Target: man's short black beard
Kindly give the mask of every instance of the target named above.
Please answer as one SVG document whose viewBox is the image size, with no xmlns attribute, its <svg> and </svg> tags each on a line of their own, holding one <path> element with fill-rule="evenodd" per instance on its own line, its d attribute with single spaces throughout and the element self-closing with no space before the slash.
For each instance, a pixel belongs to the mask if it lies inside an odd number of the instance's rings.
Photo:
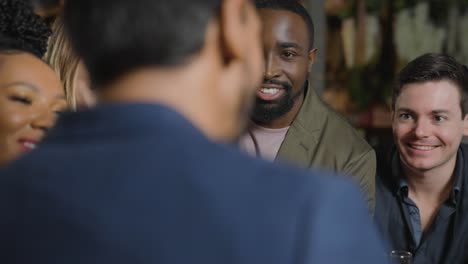
<svg viewBox="0 0 468 264">
<path fill-rule="evenodd" d="M 305 89 L 306 84 L 304 84 L 303 88 L 296 93 L 297 94 L 292 95 L 292 87 L 290 86 L 284 87 L 285 93 L 280 99 L 273 101 L 266 101 L 256 98 L 255 106 L 253 112 L 251 120 L 258 124 L 267 124 L 279 118 L 287 113 L 292 109 L 294 105 L 296 100 L 302 95 Z"/>
</svg>

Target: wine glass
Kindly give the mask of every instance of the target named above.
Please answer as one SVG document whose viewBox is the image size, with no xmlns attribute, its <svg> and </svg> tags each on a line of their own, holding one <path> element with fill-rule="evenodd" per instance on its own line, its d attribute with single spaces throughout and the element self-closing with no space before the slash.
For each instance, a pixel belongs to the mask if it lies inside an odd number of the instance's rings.
<svg viewBox="0 0 468 264">
<path fill-rule="evenodd" d="M 411 252 L 398 250 L 392 250 L 390 254 L 391 263 L 394 264 L 410 264 L 412 263 L 412 259 L 413 257 Z"/>
</svg>

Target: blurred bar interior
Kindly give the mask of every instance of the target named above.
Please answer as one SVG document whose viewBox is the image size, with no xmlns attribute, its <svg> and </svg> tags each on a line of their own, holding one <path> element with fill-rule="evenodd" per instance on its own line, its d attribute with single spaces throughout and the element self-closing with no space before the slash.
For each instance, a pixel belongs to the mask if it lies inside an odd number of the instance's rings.
<svg viewBox="0 0 468 264">
<path fill-rule="evenodd" d="M 352 124 L 360 130 L 373 146 L 377 146 L 382 142 L 391 139 L 391 120 L 390 113 L 391 91 L 396 75 L 403 65 L 420 55 L 429 52 L 443 52 L 451 55 L 463 63 L 468 63 L 468 37 L 462 30 L 468 27 L 468 0 L 441 1 L 437 0 L 302 0 L 301 2 L 307 7 L 314 21 L 316 28 L 315 42 L 319 52 L 313 67 L 310 79 L 316 89 L 331 106 L 347 117 Z M 33 0 L 38 13 L 50 21 L 59 13 L 64 0 Z"/>
</svg>

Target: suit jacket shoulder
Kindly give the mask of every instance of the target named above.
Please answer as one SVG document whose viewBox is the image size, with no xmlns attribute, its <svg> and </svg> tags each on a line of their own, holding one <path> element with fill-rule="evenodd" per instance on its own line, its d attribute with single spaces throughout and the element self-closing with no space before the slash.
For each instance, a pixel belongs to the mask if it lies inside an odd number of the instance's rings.
<svg viewBox="0 0 468 264">
<path fill-rule="evenodd" d="M 160 107 L 148 106 L 136 106 L 99 110 L 94 114 L 75 114 L 56 131 L 35 151 L 8 167 L 0 179 L 0 207 L 4 216 L 0 221 L 1 263 L 77 263 L 330 263 L 349 263 L 349 259 L 361 263 L 382 263 L 381 247 L 362 202 L 360 195 L 354 186 L 329 173 L 295 169 L 250 158 L 232 147 L 212 143 L 181 117 Z"/>
</svg>

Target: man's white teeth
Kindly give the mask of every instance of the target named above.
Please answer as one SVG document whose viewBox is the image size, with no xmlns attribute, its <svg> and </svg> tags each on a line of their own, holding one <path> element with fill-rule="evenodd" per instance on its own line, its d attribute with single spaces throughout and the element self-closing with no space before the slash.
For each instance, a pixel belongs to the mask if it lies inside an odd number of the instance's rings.
<svg viewBox="0 0 468 264">
<path fill-rule="evenodd" d="M 262 93 L 267 94 L 275 94 L 279 92 L 279 89 L 275 88 L 262 88 L 261 91 Z"/>
<path fill-rule="evenodd" d="M 36 148 L 36 144 L 29 142 L 24 142 L 23 145 L 27 148 L 31 149 L 35 149 Z"/>
<path fill-rule="evenodd" d="M 425 146 L 411 145 L 411 147 L 419 150 L 431 150 L 435 148 L 434 146 Z"/>
</svg>

